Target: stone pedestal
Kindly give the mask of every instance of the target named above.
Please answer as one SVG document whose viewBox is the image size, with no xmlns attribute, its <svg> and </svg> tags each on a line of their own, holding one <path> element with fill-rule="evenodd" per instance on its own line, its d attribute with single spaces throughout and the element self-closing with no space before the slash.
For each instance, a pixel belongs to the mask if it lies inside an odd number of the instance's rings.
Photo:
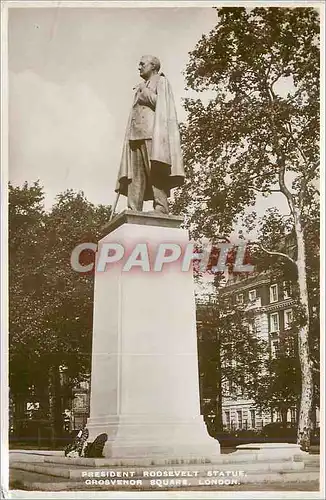
<svg viewBox="0 0 326 500">
<path fill-rule="evenodd" d="M 309 453 L 305 452 L 300 449 L 300 445 L 292 443 L 251 443 L 247 444 L 237 445 L 235 455 L 252 453 L 257 455 L 261 458 L 269 457 L 271 459 L 286 459 L 303 456 L 304 457 L 309 456 Z"/>
<path fill-rule="evenodd" d="M 187 273 L 181 270 L 183 252 L 189 241 L 187 230 L 180 229 L 181 219 L 173 216 L 156 216 L 138 212 L 125 211 L 114 219 L 107 227 L 108 234 L 99 242 L 97 260 L 105 243 L 120 243 L 125 249 L 124 257 L 118 262 L 108 264 L 105 272 L 96 271 L 95 276 L 92 361 L 90 416 L 87 425 L 92 441 L 99 433 L 108 433 L 108 440 L 104 449 L 104 456 L 113 458 L 144 457 L 158 457 L 210 459 L 221 453 L 219 443 L 208 435 L 200 410 L 196 325 L 192 265 Z M 152 270 L 160 243 L 176 243 L 182 248 L 182 257 L 176 262 L 163 265 L 162 272 Z M 146 271 L 140 266 L 134 266 L 129 271 L 123 270 L 128 258 L 138 243 L 145 244 L 149 255 L 150 270 Z"/>
</svg>

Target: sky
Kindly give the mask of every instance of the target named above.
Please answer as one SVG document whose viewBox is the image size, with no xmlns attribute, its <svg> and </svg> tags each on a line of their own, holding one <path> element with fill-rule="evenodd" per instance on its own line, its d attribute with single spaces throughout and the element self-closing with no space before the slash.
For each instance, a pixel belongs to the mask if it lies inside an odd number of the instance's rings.
<svg viewBox="0 0 326 500">
<path fill-rule="evenodd" d="M 193 49 L 203 33 L 209 32 L 216 23 L 217 13 L 211 8 L 37 8 L 9 9 L 9 178 L 13 184 L 20 185 L 25 181 L 32 182 L 39 179 L 46 193 L 46 208 L 50 207 L 57 194 L 67 189 L 82 190 L 91 203 L 111 204 L 115 198 L 114 190 L 125 130 L 134 92 L 133 87 L 139 83 L 138 64 L 141 55 L 150 53 L 160 57 L 163 71 L 170 81 L 173 89 L 179 121 L 186 119 L 181 100 L 185 96 L 183 71 L 188 61 L 188 52 Z M 122 209 L 127 201 L 121 200 Z"/>
<path fill-rule="evenodd" d="M 41 8 L 9 8 L 8 44 L 9 51 L 9 179 L 15 185 L 37 181 L 44 187 L 46 209 L 50 209 L 57 195 L 70 188 L 76 191 L 83 191 L 89 201 L 95 204 L 112 204 L 116 196 L 114 191 L 128 116 L 132 104 L 135 86 L 139 83 L 138 62 L 143 54 L 152 54 L 160 58 L 163 71 L 172 85 L 179 122 L 187 118 L 181 102 L 187 95 L 183 73 L 189 59 L 189 54 L 203 34 L 213 29 L 217 22 L 217 12 L 210 7 L 92 8 L 70 8 L 61 6 Z M 255 209 L 261 216 L 268 207 L 276 206 L 284 213 L 288 213 L 287 201 L 279 194 L 273 194 L 267 198 L 259 197 Z M 292 84 L 284 81 L 278 91 L 287 94 Z M 118 212 L 126 207 L 126 197 L 120 197 Z M 151 209 L 151 205 L 147 202 L 144 209 Z"/>
<path fill-rule="evenodd" d="M 190 52 L 204 33 L 208 33 L 217 23 L 217 12 L 210 7 L 92 8 L 70 8 L 61 6 L 42 8 L 9 8 L 8 44 L 9 48 L 9 179 L 15 185 L 22 185 L 26 180 L 30 183 L 39 180 L 45 191 L 45 206 L 48 210 L 54 202 L 57 195 L 70 188 L 84 192 L 88 200 L 95 204 L 112 204 L 116 196 L 114 191 L 126 126 L 134 94 L 134 87 L 139 83 L 138 64 L 141 55 L 150 53 L 160 58 L 163 71 L 172 84 L 179 122 L 187 119 L 182 103 L 187 95 L 183 73 L 186 67 Z M 282 212 L 287 213 L 287 205 L 280 195 L 276 194 L 268 198 L 260 198 L 257 209 L 261 213 L 271 206 L 278 206 Z M 121 196 L 117 211 L 126 208 L 126 198 Z M 144 209 L 151 209 L 147 201 Z M 284 91 L 289 89 L 285 82 Z"/>
</svg>

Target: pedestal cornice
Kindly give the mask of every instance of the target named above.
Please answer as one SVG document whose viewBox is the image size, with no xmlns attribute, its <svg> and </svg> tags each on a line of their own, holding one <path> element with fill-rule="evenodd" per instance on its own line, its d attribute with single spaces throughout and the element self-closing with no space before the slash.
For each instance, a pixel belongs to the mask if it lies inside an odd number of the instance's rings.
<svg viewBox="0 0 326 500">
<path fill-rule="evenodd" d="M 172 228 L 179 228 L 184 221 L 183 217 L 172 215 L 168 215 L 152 212 L 147 212 L 135 211 L 126 209 L 122 212 L 116 215 L 109 223 L 105 225 L 102 229 L 107 234 L 112 232 L 124 224 L 135 224 L 149 226 L 156 226 Z"/>
</svg>

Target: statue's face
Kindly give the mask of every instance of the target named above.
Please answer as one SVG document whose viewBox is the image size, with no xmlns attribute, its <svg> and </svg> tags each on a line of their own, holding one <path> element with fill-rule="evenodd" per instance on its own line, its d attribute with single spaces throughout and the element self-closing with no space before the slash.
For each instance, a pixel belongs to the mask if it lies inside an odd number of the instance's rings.
<svg viewBox="0 0 326 500">
<path fill-rule="evenodd" d="M 152 60 L 146 57 L 142 57 L 139 64 L 139 71 L 141 78 L 145 79 L 143 80 L 148 80 L 152 75 L 154 71 Z"/>
</svg>

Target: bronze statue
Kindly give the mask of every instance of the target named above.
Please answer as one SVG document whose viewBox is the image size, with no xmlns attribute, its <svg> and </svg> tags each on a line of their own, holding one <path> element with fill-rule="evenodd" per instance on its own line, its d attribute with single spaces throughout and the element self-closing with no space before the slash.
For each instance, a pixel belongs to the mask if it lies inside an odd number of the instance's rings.
<svg viewBox="0 0 326 500">
<path fill-rule="evenodd" d="M 182 185 L 184 180 L 184 172 L 180 144 L 180 138 L 174 101 L 171 87 L 164 74 L 160 72 L 160 60 L 154 56 L 146 55 L 141 58 L 139 65 L 139 73 L 144 82 L 137 86 L 133 104 L 127 126 L 117 183 L 115 191 L 128 197 L 128 209 L 142 211 L 144 200 L 153 200 L 154 211 L 163 214 L 168 214 L 168 198 L 172 188 Z"/>
</svg>

